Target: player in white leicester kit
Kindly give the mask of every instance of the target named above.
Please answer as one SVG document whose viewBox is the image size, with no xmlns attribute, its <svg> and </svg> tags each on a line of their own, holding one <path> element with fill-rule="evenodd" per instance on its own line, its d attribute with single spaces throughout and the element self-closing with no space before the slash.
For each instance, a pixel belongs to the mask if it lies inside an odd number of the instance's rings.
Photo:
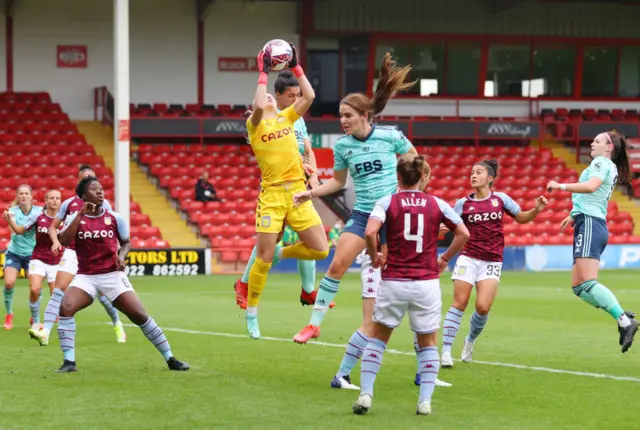
<svg viewBox="0 0 640 430">
<path fill-rule="evenodd" d="M 43 346 L 48 345 L 49 335 L 58 317 L 60 303 L 65 292 L 77 273 L 78 265 L 74 240 L 63 250 L 58 238 L 60 226 L 83 207 L 84 203 L 77 195 L 63 201 L 58 213 L 49 227 L 49 233 L 52 243 L 51 251 L 63 253 L 56 274 L 54 290 L 45 308 L 44 321 L 44 328 L 36 332 L 30 333 L 31 337 L 38 341 Z M 126 343 L 126 334 L 119 318 L 118 312 L 104 295 L 100 295 L 99 300 L 110 317 L 116 334 L 117 343 Z M 78 181 L 90 176 L 97 177 L 91 166 L 83 165 L 79 168 Z M 104 200 L 103 207 L 108 210 L 112 210 L 111 206 L 108 201 Z"/>
<path fill-rule="evenodd" d="M 457 201 L 454 207 L 457 214 L 461 216 L 470 233 L 470 238 L 457 261 L 452 276 L 454 283 L 454 294 L 453 303 L 446 314 L 443 326 L 443 344 L 441 360 L 442 367 L 447 368 L 453 367 L 451 348 L 460 326 L 460 322 L 468 303 L 474 284 L 476 288 L 476 296 L 475 311 L 471 318 L 469 332 L 465 340 L 461 356 L 463 363 L 472 361 L 474 342 L 482 331 L 488 319 L 489 312 L 497 293 L 502 267 L 504 243 L 503 217 L 505 213 L 521 224 L 531 222 L 547 205 L 547 200 L 543 195 L 537 198 L 534 208 L 528 211 L 522 211 L 519 205 L 505 193 L 492 191 L 492 187 L 497 177 L 498 163 L 494 160 L 486 160 L 472 165 L 471 178 L 471 186 L 475 189 L 474 193 Z"/>
<path fill-rule="evenodd" d="M 380 199 L 376 204 L 370 216 L 365 233 L 367 248 L 374 268 L 380 267 L 382 254 L 377 251 L 377 236 L 383 225 L 386 229 L 388 252 L 386 264 L 382 270 L 382 281 L 373 312 L 373 324 L 370 338 L 362 354 L 361 375 L 361 393 L 353 408 L 355 414 L 365 414 L 371 406 L 375 380 L 381 365 L 384 352 L 393 330 L 400 325 L 404 315 L 408 312 L 410 328 L 417 336 L 419 347 L 417 357 L 420 364 L 421 383 L 417 414 L 426 415 L 431 414 L 431 398 L 434 390 L 439 368 L 437 345 L 437 330 L 440 324 L 441 312 L 441 296 L 439 277 L 451 257 L 463 248 L 469 236 L 469 232 L 460 218 L 447 203 L 420 190 L 421 180 L 430 173 L 430 168 L 421 155 L 405 154 L 399 160 L 396 168 L 400 192 Z M 441 222 L 456 234 L 450 247 L 438 258 L 437 241 Z"/>
<path fill-rule="evenodd" d="M 126 315 L 134 324 L 138 325 L 147 338 L 163 356 L 170 370 L 182 371 L 190 369 L 188 364 L 178 360 L 173 356 L 168 342 L 162 330 L 146 312 L 124 271 L 126 257 L 130 248 L 128 227 L 120 215 L 102 207 L 104 200 L 102 186 L 95 177 L 88 177 L 81 180 L 76 189 L 76 195 L 83 200 L 83 207 L 65 222 L 65 226 L 60 234 L 60 243 L 65 246 L 75 240 L 78 260 L 78 272 L 64 296 L 60 305 L 60 314 L 58 330 L 64 361 L 58 372 L 77 372 L 75 358 L 75 341 L 76 325 L 74 317 L 76 313 L 90 305 L 100 292 L 104 294 L 115 307 Z"/>
</svg>

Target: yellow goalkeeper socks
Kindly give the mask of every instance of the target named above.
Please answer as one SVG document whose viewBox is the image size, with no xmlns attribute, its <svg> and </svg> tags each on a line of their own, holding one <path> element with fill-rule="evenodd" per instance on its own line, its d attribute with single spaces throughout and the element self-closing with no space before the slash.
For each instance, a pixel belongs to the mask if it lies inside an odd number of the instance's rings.
<svg viewBox="0 0 640 430">
<path fill-rule="evenodd" d="M 268 272 L 272 266 L 272 262 L 266 263 L 257 256 L 249 274 L 248 291 L 248 301 L 247 305 L 250 307 L 258 307 L 260 296 L 266 284 Z"/>
</svg>

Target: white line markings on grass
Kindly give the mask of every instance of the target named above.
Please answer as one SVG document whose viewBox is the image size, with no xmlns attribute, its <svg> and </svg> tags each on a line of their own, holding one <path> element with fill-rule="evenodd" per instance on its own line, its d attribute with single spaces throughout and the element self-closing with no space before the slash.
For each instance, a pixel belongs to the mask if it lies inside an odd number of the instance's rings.
<svg viewBox="0 0 640 430">
<path fill-rule="evenodd" d="M 564 374 L 594 378 L 633 382 L 640 383 L 640 378 L 636 377 L 623 376 L 586 372 L 549 368 L 547 367 L 533 366 L 509 363 L 483 361 L 473 360 L 474 364 L 511 368 L 526 370 L 560 374 Z M 248 339 L 248 335 L 194 330 L 162 327 L 163 331 L 191 334 L 214 336 L 232 338 L 244 338 Z M 315 341 L 310 341 L 309 344 L 344 349 L 347 345 Z M 292 339 L 271 337 L 262 336 L 259 340 L 293 343 Z M 408 355 L 413 356 L 416 352 L 408 352 L 391 349 L 387 349 L 385 352 L 398 355 Z M 130 324 L 123 324 L 128 327 L 137 327 L 136 325 Z M 112 323 L 103 323 L 107 325 Z"/>
</svg>

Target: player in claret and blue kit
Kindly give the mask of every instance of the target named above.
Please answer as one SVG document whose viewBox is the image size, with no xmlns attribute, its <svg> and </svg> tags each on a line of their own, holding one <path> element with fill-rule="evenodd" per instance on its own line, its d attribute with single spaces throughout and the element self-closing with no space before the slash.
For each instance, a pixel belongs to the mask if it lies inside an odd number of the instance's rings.
<svg viewBox="0 0 640 430">
<path fill-rule="evenodd" d="M 138 325 L 147 338 L 164 357 L 170 370 L 182 371 L 189 369 L 189 365 L 178 360 L 173 356 L 168 342 L 162 330 L 146 312 L 124 271 L 126 257 L 130 248 L 128 227 L 120 215 L 102 207 L 104 200 L 102 186 L 95 177 L 87 177 L 77 185 L 76 194 L 84 203 L 78 212 L 69 218 L 60 234 L 60 243 L 65 246 L 75 240 L 78 263 L 78 272 L 64 296 L 60 305 L 60 314 L 58 331 L 64 362 L 58 372 L 76 372 L 75 344 L 76 324 L 74 316 L 79 311 L 89 306 L 100 293 L 104 294 L 115 307 L 126 315 L 134 324 Z"/>
<path fill-rule="evenodd" d="M 337 293 L 341 279 L 356 258 L 365 248 L 364 232 L 370 213 L 378 199 L 395 191 L 397 187 L 396 169 L 396 156 L 417 151 L 402 132 L 392 127 L 377 126 L 372 124 L 374 117 L 382 111 L 388 101 L 396 92 L 410 88 L 415 83 L 404 83 L 411 69 L 409 66 L 398 68 L 387 52 L 380 70 L 380 78 L 372 100 L 362 94 L 349 94 L 340 103 L 340 121 L 346 135 L 338 139 L 334 147 L 334 177 L 317 188 L 296 194 L 294 198 L 297 204 L 303 204 L 313 198 L 332 194 L 345 187 L 348 173 L 353 177 L 356 199 L 352 213 L 341 234 L 331 265 L 320 283 L 310 322 L 292 339 L 297 343 L 303 344 L 310 340 L 320 336 L 320 326 L 330 305 Z M 349 342 L 360 348 L 366 343 L 366 333 L 354 333 Z"/>
<path fill-rule="evenodd" d="M 490 310 L 497 293 L 502 267 L 504 244 L 503 215 L 507 214 L 521 224 L 530 222 L 544 209 L 548 202 L 544 196 L 540 196 L 536 201 L 534 209 L 522 211 L 519 205 L 505 193 L 492 191 L 492 187 L 498 175 L 498 163 L 494 160 L 487 160 L 474 164 L 471 173 L 471 186 L 476 190 L 472 194 L 457 201 L 454 209 L 462 218 L 470 233 L 470 238 L 457 261 L 452 276 L 454 283 L 454 294 L 453 303 L 446 314 L 443 326 L 443 342 L 441 362 L 443 368 L 453 368 L 451 349 L 460 326 L 460 322 L 468 303 L 474 284 L 476 288 L 475 311 L 471 318 L 469 332 L 465 339 L 461 357 L 463 362 L 472 362 L 474 342 L 481 333 L 487 322 Z"/>
<path fill-rule="evenodd" d="M 58 213 L 50 225 L 49 230 L 49 235 L 53 244 L 51 249 L 55 252 L 62 253 L 62 257 L 56 273 L 54 289 L 45 309 L 43 329 L 31 334 L 32 338 L 36 339 L 42 346 L 48 346 L 49 334 L 58 317 L 60 303 L 64 294 L 77 272 L 78 266 L 75 245 L 73 241 L 63 249 L 58 238 L 59 228 L 68 218 L 72 216 L 83 207 L 84 203 L 79 197 L 74 196 L 63 201 Z M 100 295 L 99 300 L 111 318 L 116 335 L 117 343 L 126 343 L 126 334 L 117 311 L 104 295 Z M 90 176 L 96 177 L 95 173 L 89 165 L 81 165 L 78 174 L 78 181 Z M 105 199 L 103 205 L 105 209 L 112 210 L 110 203 Z"/>
<path fill-rule="evenodd" d="M 630 162 L 626 148 L 626 141 L 624 136 L 614 131 L 598 134 L 591 145 L 592 162 L 581 174 L 578 183 L 560 184 L 551 180 L 547 186 L 548 191 L 560 190 L 572 193 L 573 207 L 569 216 L 562 221 L 561 226 L 562 232 L 570 223 L 574 223 L 574 233 L 572 282 L 574 294 L 589 304 L 610 314 L 617 322 L 622 354 L 631 347 L 639 325 L 633 312 L 623 310 L 614 294 L 606 287 L 598 282 L 599 260 L 606 247 L 609 235 L 606 222 L 608 203 L 617 183 L 630 183 L 632 176 Z"/>
<path fill-rule="evenodd" d="M 384 352 L 394 329 L 399 326 L 407 312 L 410 328 L 416 334 L 418 345 L 417 357 L 421 379 L 417 414 L 426 415 L 431 414 L 431 400 L 439 370 L 439 363 L 437 347 L 437 330 L 440 325 L 442 303 L 439 276 L 447 265 L 448 260 L 461 250 L 470 235 L 461 219 L 446 202 L 423 192 L 420 183 L 430 170 L 423 157 L 408 153 L 398 161 L 397 170 L 399 182 L 399 192 L 381 199 L 376 204 L 370 216 L 366 229 L 367 250 L 372 260 L 372 267 L 376 268 L 381 266 L 382 253 L 377 252 L 377 238 L 381 228 L 385 225 L 388 251 L 386 263 L 382 270 L 382 281 L 373 311 L 373 326 L 362 355 L 361 372 L 361 393 L 353 407 L 354 414 L 364 414 L 371 407 L 375 380 L 380 369 Z M 438 258 L 438 235 L 441 222 L 456 234 L 448 249 Z"/>
</svg>

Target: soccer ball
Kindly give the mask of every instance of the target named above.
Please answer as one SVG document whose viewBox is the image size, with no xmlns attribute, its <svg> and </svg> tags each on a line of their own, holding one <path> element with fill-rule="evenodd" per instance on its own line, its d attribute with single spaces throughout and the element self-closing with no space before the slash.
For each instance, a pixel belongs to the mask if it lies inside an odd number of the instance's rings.
<svg viewBox="0 0 640 430">
<path fill-rule="evenodd" d="M 293 58 L 293 51 L 289 43 L 280 39 L 275 39 L 266 43 L 263 48 L 264 54 L 267 61 L 270 66 L 270 70 L 275 71 L 280 71 L 286 69 Z"/>
</svg>

